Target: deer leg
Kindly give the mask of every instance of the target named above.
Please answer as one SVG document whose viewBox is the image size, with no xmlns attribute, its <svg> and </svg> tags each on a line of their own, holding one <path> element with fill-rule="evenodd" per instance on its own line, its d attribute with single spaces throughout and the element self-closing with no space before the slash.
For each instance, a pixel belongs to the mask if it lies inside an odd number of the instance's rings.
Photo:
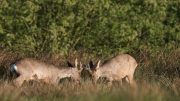
<svg viewBox="0 0 180 101">
<path fill-rule="evenodd" d="M 129 83 L 131 86 L 136 87 L 136 84 L 134 80 L 133 81 L 133 76 L 129 75 L 130 76 L 127 76 Z"/>
<path fill-rule="evenodd" d="M 50 83 L 50 78 L 48 77 L 43 78 L 44 80 L 43 81 L 48 84 Z"/>
<path fill-rule="evenodd" d="M 125 81 L 129 83 L 130 85 L 130 81 L 128 77 L 126 75 L 125 80 Z"/>
<path fill-rule="evenodd" d="M 112 86 L 112 81 L 108 81 L 108 86 Z"/>
<path fill-rule="evenodd" d="M 108 86 L 112 86 L 112 83 L 113 79 L 111 78 L 107 78 L 108 80 Z"/>
<path fill-rule="evenodd" d="M 52 79 L 51 80 L 51 84 L 56 85 L 54 86 L 58 86 L 58 83 L 60 79 L 59 78 L 55 79 L 56 78 Z"/>
<path fill-rule="evenodd" d="M 20 75 L 19 77 L 13 80 L 14 85 L 18 87 L 19 87 L 23 84 L 24 80 L 28 80 L 26 75 Z"/>
<path fill-rule="evenodd" d="M 122 78 L 121 78 L 117 81 L 119 81 L 120 86 L 122 86 Z"/>
</svg>

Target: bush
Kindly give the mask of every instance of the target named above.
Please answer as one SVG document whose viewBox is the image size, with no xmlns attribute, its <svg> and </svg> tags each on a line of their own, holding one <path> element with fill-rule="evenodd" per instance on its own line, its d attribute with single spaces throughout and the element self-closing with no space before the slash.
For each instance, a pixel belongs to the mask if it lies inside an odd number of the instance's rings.
<svg viewBox="0 0 180 101">
<path fill-rule="evenodd" d="M 109 55 L 121 53 L 130 53 L 142 49 L 159 50 L 163 47 L 168 50 L 179 47 L 180 37 L 179 33 L 180 31 L 179 24 L 180 18 L 180 14 L 179 1 L 163 0 L 159 1 L 145 0 L 123 0 L 125 1 L 113 0 L 108 1 L 100 0 L 83 1 L 75 0 L 45 0 L 47 1 L 39 0 L 28 0 L 24 1 L 20 0 L 12 1 L 6 0 L 1 1 L 2 6 L 0 8 L 0 39 L 1 41 L 0 46 L 9 51 L 24 54 L 28 53 L 32 54 L 36 52 L 55 53 L 59 53 L 64 56 L 66 56 L 71 53 L 72 54 L 82 50 L 91 54 L 98 55 L 103 55 L 101 54 Z"/>
</svg>

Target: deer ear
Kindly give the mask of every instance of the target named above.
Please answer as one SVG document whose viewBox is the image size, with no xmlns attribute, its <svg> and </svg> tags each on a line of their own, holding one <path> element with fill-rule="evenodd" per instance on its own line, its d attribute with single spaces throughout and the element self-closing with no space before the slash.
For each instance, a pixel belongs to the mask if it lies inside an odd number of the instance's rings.
<svg viewBox="0 0 180 101">
<path fill-rule="evenodd" d="M 74 67 L 71 63 L 67 61 L 68 67 Z"/>
<path fill-rule="evenodd" d="M 90 69 L 90 65 L 89 63 L 86 67 L 85 65 L 85 69 L 91 74 L 92 74 L 92 70 Z"/>
<path fill-rule="evenodd" d="M 82 64 L 80 61 L 80 69 L 83 69 Z"/>
<path fill-rule="evenodd" d="M 81 62 L 80 63 L 80 70 L 83 70 L 83 66 Z"/>
<path fill-rule="evenodd" d="M 77 68 L 78 62 L 76 57 L 75 62 L 75 68 Z"/>
<path fill-rule="evenodd" d="M 83 69 L 82 64 L 82 63 L 80 61 L 80 67 L 79 72 L 80 74 Z"/>
<path fill-rule="evenodd" d="M 100 64 L 101 60 L 99 60 L 97 64 L 96 68 L 97 70 L 100 66 Z"/>
<path fill-rule="evenodd" d="M 93 62 L 91 60 L 89 63 L 89 67 L 92 68 L 94 67 Z"/>
</svg>

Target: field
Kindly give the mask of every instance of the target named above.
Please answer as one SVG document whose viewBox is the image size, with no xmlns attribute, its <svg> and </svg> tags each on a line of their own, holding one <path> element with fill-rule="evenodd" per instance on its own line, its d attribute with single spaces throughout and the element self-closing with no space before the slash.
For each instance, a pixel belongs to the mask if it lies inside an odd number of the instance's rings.
<svg viewBox="0 0 180 101">
<path fill-rule="evenodd" d="M 87 72 L 82 72 L 82 78 L 80 84 L 75 84 L 69 79 L 64 79 L 60 81 L 59 86 L 56 87 L 42 82 L 31 81 L 29 82 L 24 82 L 21 87 L 17 88 L 12 85 L 12 79 L 15 78 L 13 74 L 10 71 L 9 67 L 10 63 L 21 57 L 15 56 L 13 57 L 10 53 L 3 51 L 0 52 L 0 67 L 1 71 L 0 88 L 0 100 L 3 101 L 57 101 L 61 100 L 66 101 L 121 101 L 180 101 L 180 81 L 179 77 L 180 69 L 179 65 L 180 57 L 180 50 L 173 50 L 170 52 L 166 52 L 164 51 L 155 53 L 153 57 L 149 55 L 148 51 L 139 51 L 131 54 L 138 62 L 138 66 L 134 74 L 134 78 L 137 83 L 137 88 L 133 88 L 123 81 L 123 86 L 119 86 L 117 82 L 113 82 L 113 86 L 109 87 L 106 83 L 106 80 L 102 78 L 99 80 L 97 85 L 95 85 L 91 82 L 91 78 L 87 74 Z M 74 63 L 75 56 L 64 58 L 58 57 L 58 55 L 48 55 L 46 54 L 37 56 L 36 58 L 46 62 L 52 63 L 60 66 L 62 65 L 66 65 L 66 61 L 68 60 L 73 63 Z M 87 57 L 89 56 L 84 57 L 78 56 L 80 57 L 76 57 L 85 64 L 93 57 Z M 94 57 L 92 61 L 96 61 L 99 59 L 106 60 L 102 57 Z"/>
</svg>

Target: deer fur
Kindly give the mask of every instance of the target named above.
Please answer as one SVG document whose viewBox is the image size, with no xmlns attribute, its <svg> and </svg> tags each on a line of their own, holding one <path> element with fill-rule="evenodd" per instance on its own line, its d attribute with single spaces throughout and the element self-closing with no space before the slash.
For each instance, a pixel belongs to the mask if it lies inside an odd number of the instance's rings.
<svg viewBox="0 0 180 101">
<path fill-rule="evenodd" d="M 14 72 L 18 77 L 12 81 L 17 86 L 21 86 L 24 81 L 35 80 L 42 80 L 47 83 L 53 84 L 54 85 L 58 85 L 59 80 L 66 77 L 71 77 L 76 81 L 74 82 L 79 82 L 80 80 L 80 74 L 79 74 L 82 70 L 82 65 L 80 62 L 80 70 L 78 70 L 77 64 L 78 66 L 77 58 L 75 61 L 75 65 L 74 67 L 60 68 L 54 65 L 47 63 L 31 58 L 23 58 L 19 60 L 18 60 L 12 64 L 10 68 L 12 72 Z"/>
<path fill-rule="evenodd" d="M 108 85 L 112 85 L 112 81 L 119 81 L 121 86 L 122 84 L 122 80 L 124 77 L 126 81 L 130 83 L 130 84 L 135 86 L 136 84 L 134 80 L 133 79 L 134 72 L 137 66 L 137 63 L 135 59 L 131 56 L 127 54 L 120 54 L 104 62 L 102 66 L 100 66 L 100 59 L 98 62 L 96 67 L 95 68 L 92 62 L 90 62 L 90 67 L 86 67 L 87 71 L 88 70 L 92 77 L 93 82 L 96 84 L 96 83 L 100 76 L 101 77 L 106 77 L 106 78 L 108 81 Z"/>
</svg>

